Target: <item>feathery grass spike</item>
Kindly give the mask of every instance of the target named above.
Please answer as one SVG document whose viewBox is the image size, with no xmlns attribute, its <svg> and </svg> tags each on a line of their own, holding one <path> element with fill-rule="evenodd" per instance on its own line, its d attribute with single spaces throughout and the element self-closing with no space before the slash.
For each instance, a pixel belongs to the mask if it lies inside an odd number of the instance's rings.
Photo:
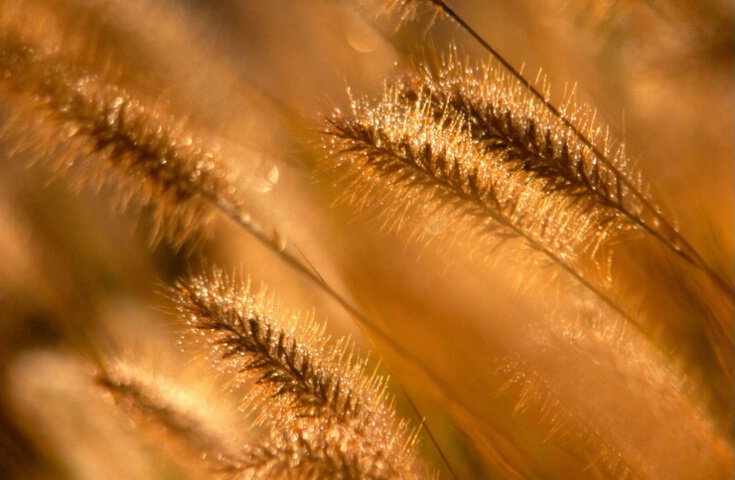
<svg viewBox="0 0 735 480">
<path fill-rule="evenodd" d="M 480 228 L 493 234 L 490 238 L 520 237 L 564 268 L 603 298 L 601 290 L 586 280 L 579 266 L 579 257 L 626 229 L 618 202 L 596 192 L 592 188 L 607 189 L 611 181 L 587 167 L 579 157 L 570 155 L 568 151 L 578 149 L 578 145 L 568 146 L 566 137 L 539 126 L 536 120 L 516 120 L 512 96 L 502 99 L 507 103 L 489 120 L 497 124 L 480 126 L 429 84 L 416 85 L 399 80 L 388 85 L 380 102 L 354 101 L 351 117 L 338 113 L 329 118 L 325 133 L 331 160 L 342 174 L 352 201 L 364 205 L 374 200 L 374 191 L 400 196 L 401 200 L 393 207 L 394 223 L 399 226 L 404 220 L 401 215 L 413 208 L 427 209 L 427 214 L 438 210 L 462 221 L 467 218 L 479 221 Z M 479 139 L 483 131 L 494 138 Z M 570 164 L 553 166 L 561 160 Z M 360 188 L 348 188 L 359 184 Z"/>
<path fill-rule="evenodd" d="M 569 129 L 569 134 L 574 136 L 606 170 L 616 178 L 619 194 L 624 195 L 637 206 L 638 214 L 631 217 L 634 222 L 657 238 L 665 245 L 702 271 L 727 295 L 732 296 L 733 286 L 731 282 L 719 275 L 686 240 L 664 216 L 632 178 L 624 173 L 606 151 L 599 149 L 595 143 L 594 138 L 589 135 L 589 129 L 580 128 L 577 122 L 570 119 L 550 102 L 549 97 L 540 91 L 512 65 L 443 0 L 387 0 L 382 5 L 381 12 L 395 16 L 405 23 L 414 17 L 419 7 L 423 5 L 439 11 L 450 18 L 473 38 L 501 64 L 520 84 L 534 98 L 552 115 L 558 119 L 564 127 Z"/>
<path fill-rule="evenodd" d="M 286 462 L 299 471 L 308 472 L 318 464 L 333 465 L 329 478 L 404 478 L 423 475 L 423 469 L 418 463 L 415 441 L 404 423 L 397 421 L 382 378 L 365 373 L 366 363 L 353 361 L 349 344 L 343 341 L 334 346 L 327 345 L 322 328 L 295 316 L 280 319 L 264 293 L 252 296 L 249 286 L 239 286 L 217 269 L 210 277 L 195 277 L 178 284 L 173 293 L 179 313 L 204 340 L 229 369 L 237 371 L 256 384 L 255 393 L 249 394 L 249 401 L 259 413 L 261 423 L 272 425 L 274 433 L 266 444 L 247 452 L 246 468 L 273 468 Z"/>
<path fill-rule="evenodd" d="M 539 191 L 542 196 L 558 194 L 568 198 L 567 207 L 590 220 L 586 234 L 580 236 L 595 247 L 619 233 L 642 223 L 641 217 L 644 207 L 625 185 L 619 173 L 603 163 L 599 163 L 590 149 L 556 118 L 530 100 L 521 87 L 509 85 L 505 76 L 488 66 L 477 72 L 460 64 L 454 50 L 452 57 L 435 76 L 425 68 L 420 76 L 407 77 L 394 83 L 398 99 L 408 104 L 425 103 L 435 119 L 448 118 L 454 119 L 460 131 L 482 146 L 482 152 L 506 167 L 509 172 L 522 173 L 521 179 L 528 182 L 538 181 Z M 575 225 L 569 225 L 565 236 L 572 239 Z M 545 218 L 544 214 L 535 218 Z"/>
<path fill-rule="evenodd" d="M 165 429 L 166 438 L 185 448 L 188 455 L 195 459 L 201 458 L 209 462 L 211 467 L 219 470 L 234 471 L 240 468 L 240 447 L 234 439 L 226 436 L 228 429 L 223 426 L 217 412 L 212 410 L 199 399 L 195 400 L 183 390 L 162 378 L 127 363 L 119 361 L 108 365 L 101 369 L 96 378 L 97 383 L 111 394 L 117 403 L 125 409 L 127 414 L 143 423 L 152 423 Z"/>
<path fill-rule="evenodd" d="M 64 59 L 45 54 L 12 33 L 5 33 L 0 38 L 0 68 L 3 73 L 0 88 L 7 91 L 20 119 L 10 121 L 9 128 L 20 129 L 22 122 L 42 124 L 46 137 L 42 143 L 33 138 L 19 140 L 19 149 L 36 149 L 38 158 L 48 159 L 59 173 L 72 170 L 80 174 L 75 178 L 99 187 L 110 182 L 118 188 L 120 204 L 155 205 L 154 241 L 166 235 L 180 245 L 191 231 L 200 227 L 211 213 L 208 203 L 232 210 L 241 207 L 235 188 L 233 169 L 217 149 L 204 144 L 179 121 L 160 108 L 116 86 L 104 83 L 95 75 L 91 75 L 74 67 Z"/>
</svg>

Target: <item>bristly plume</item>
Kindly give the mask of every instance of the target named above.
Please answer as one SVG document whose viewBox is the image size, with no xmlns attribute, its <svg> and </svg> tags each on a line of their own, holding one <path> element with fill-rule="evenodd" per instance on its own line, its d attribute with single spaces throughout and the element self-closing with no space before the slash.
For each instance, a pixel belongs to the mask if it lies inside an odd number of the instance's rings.
<svg viewBox="0 0 735 480">
<path fill-rule="evenodd" d="M 391 452 L 385 450 L 384 440 L 377 435 L 357 438 L 354 431 L 351 427 L 335 422 L 325 422 L 318 419 L 300 418 L 279 429 L 274 429 L 266 440 L 259 444 L 246 447 L 241 459 L 241 470 L 245 479 L 289 479 L 308 480 L 331 479 L 420 479 L 429 477 L 417 469 L 408 469 L 397 464 L 402 460 L 389 456 Z M 389 446 L 394 452 L 402 450 L 404 445 Z"/>
<path fill-rule="evenodd" d="M 607 185 L 614 188 L 606 193 L 614 195 L 625 209 L 628 216 L 640 227 L 655 237 L 664 245 L 703 272 L 727 297 L 732 297 L 733 287 L 732 282 L 721 275 L 706 262 L 697 251 L 678 231 L 646 194 L 634 177 L 626 173 L 625 156 L 621 155 L 612 158 L 606 146 L 600 149 L 597 140 L 600 131 L 592 125 L 581 125 L 575 117 L 554 106 L 550 101 L 547 94 L 541 91 L 497 51 L 474 29 L 443 0 L 386 0 L 377 11 L 392 15 L 403 23 L 414 18 L 418 9 L 423 6 L 432 9 L 447 16 L 474 39 L 515 79 L 518 90 L 528 96 L 528 101 L 537 102 L 537 114 L 553 117 L 552 122 L 566 130 L 565 136 L 581 146 L 585 150 L 590 162 L 590 166 L 599 169 L 604 180 L 614 182 Z M 454 80 L 461 81 L 461 75 Z"/>
<path fill-rule="evenodd" d="M 330 160 L 345 182 L 352 201 L 363 205 L 388 193 L 401 201 L 391 208 L 391 222 L 399 226 L 405 222 L 404 214 L 415 208 L 426 214 L 445 215 L 460 223 L 472 218 L 469 226 L 493 233 L 489 241 L 510 237 L 521 238 L 580 279 L 585 279 L 584 264 L 607 242 L 634 227 L 637 211 L 628 199 L 617 177 L 586 156 L 586 149 L 562 127 L 553 124 L 516 90 L 506 90 L 501 76 L 488 68 L 479 79 L 471 69 L 452 72 L 460 67 L 452 63 L 442 71 L 440 80 L 434 81 L 428 76 L 402 78 L 388 84 L 381 100 L 373 105 L 366 100 L 354 101 L 351 115 L 336 114 L 328 118 L 325 133 Z M 459 74 L 467 86 L 462 89 Z"/>
<path fill-rule="evenodd" d="M 223 471 L 237 471 L 241 465 L 240 455 L 241 446 L 237 441 L 237 436 L 233 434 L 233 428 L 224 424 L 224 420 L 219 412 L 204 403 L 204 399 L 196 398 L 178 386 L 159 375 L 153 375 L 148 371 L 123 361 L 115 361 L 104 366 L 96 376 L 96 383 L 110 393 L 122 410 L 139 425 L 156 428 L 163 431 L 157 437 L 162 439 L 166 447 L 183 451 L 184 458 L 203 461 L 207 468 Z"/>
<path fill-rule="evenodd" d="M 79 172 L 78 181 L 100 188 L 110 182 L 118 191 L 120 205 L 154 205 L 155 224 L 152 235 L 154 242 L 167 235 L 178 246 L 211 215 L 214 206 L 231 211 L 240 209 L 241 203 L 235 188 L 236 171 L 223 157 L 216 145 L 205 145 L 177 119 L 152 102 L 135 96 L 123 88 L 104 83 L 95 75 L 91 75 L 75 67 L 66 59 L 52 55 L 12 33 L 4 33 L 0 38 L 0 66 L 3 76 L 0 87 L 15 111 L 15 117 L 6 124 L 7 133 L 26 131 L 36 133 L 29 136 L 15 135 L 19 150 L 32 150 L 37 158 L 47 159 L 58 173 L 69 171 Z"/>
<path fill-rule="evenodd" d="M 640 201 L 640 197 L 629 190 L 630 179 L 639 177 L 629 170 L 621 149 L 616 156 L 618 168 L 597 161 L 590 148 L 583 144 L 569 128 L 530 98 L 520 85 L 510 83 L 505 75 L 490 67 L 484 67 L 479 71 L 461 65 L 453 49 L 452 57 L 435 76 L 426 69 L 420 75 L 403 79 L 395 83 L 400 100 L 410 105 L 421 101 L 431 108 L 434 118 L 456 118 L 460 130 L 481 146 L 483 153 L 505 165 L 508 171 L 525 172 L 531 182 L 538 181 L 542 192 L 548 195 L 561 194 L 572 198 L 581 215 L 596 216 L 595 211 L 599 212 L 599 223 L 606 228 L 608 223 L 612 224 L 610 234 L 632 225 L 644 227 L 642 217 L 646 208 Z M 599 127 L 588 125 L 588 136 L 599 135 Z M 600 243 L 605 236 L 601 227 L 595 235 Z M 636 185 L 636 191 L 643 191 L 642 185 Z M 628 173 L 624 178 L 621 171 L 625 169 Z M 610 156 L 607 145 L 603 151 Z"/>
<path fill-rule="evenodd" d="M 179 283 L 172 293 L 179 313 L 191 326 L 197 340 L 203 340 L 224 365 L 223 370 L 235 370 L 246 380 L 255 383 L 254 392 L 248 395 L 248 402 L 259 415 L 260 423 L 271 427 L 272 433 L 268 442 L 245 452 L 242 469 L 260 479 L 262 473 L 286 473 L 290 467 L 310 478 L 418 478 L 425 474 L 417 459 L 415 440 L 404 423 L 396 421 L 394 411 L 381 376 L 365 374 L 366 362 L 353 362 L 349 344 L 344 341 L 328 347 L 322 328 L 295 315 L 281 317 L 276 314 L 272 301 L 267 299 L 264 292 L 252 296 L 249 286 L 239 286 L 217 269 L 211 277 L 195 277 Z"/>
</svg>

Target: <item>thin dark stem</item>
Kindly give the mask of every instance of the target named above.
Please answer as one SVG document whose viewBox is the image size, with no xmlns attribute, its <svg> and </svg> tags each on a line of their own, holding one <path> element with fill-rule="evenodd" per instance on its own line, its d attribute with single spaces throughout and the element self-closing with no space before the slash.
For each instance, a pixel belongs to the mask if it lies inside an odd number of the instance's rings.
<svg viewBox="0 0 735 480">
<path fill-rule="evenodd" d="M 400 389 L 417 418 L 421 419 L 421 426 L 427 433 L 427 435 L 437 451 L 450 476 L 455 480 L 459 480 L 456 473 L 453 469 L 448 459 L 439 445 L 435 437 L 426 423 L 425 418 L 422 417 L 418 408 L 406 390 L 401 387 Z"/>
</svg>

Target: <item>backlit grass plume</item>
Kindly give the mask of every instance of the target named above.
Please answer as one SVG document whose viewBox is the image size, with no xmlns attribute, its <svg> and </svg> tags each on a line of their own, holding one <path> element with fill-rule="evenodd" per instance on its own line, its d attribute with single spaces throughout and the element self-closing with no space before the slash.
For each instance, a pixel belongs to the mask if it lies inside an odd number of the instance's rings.
<svg viewBox="0 0 735 480">
<path fill-rule="evenodd" d="M 329 118 L 326 131 L 329 152 L 345 177 L 352 179 L 373 177 L 365 169 L 388 177 L 387 183 L 398 188 L 402 183 L 433 192 L 438 204 L 447 200 L 472 216 L 491 219 L 511 233 L 521 237 L 557 261 L 577 265 L 582 257 L 594 257 L 598 248 L 630 228 L 640 216 L 628 208 L 620 178 L 585 155 L 585 147 L 563 129 L 545 122 L 544 111 L 523 101 L 521 89 L 505 89 L 507 80 L 492 69 L 478 75 L 453 64 L 442 71 L 445 81 L 437 84 L 429 78 L 403 78 L 389 84 L 381 100 L 372 106 L 365 100 L 354 102 L 352 114 L 343 117 L 339 113 Z M 411 202 L 423 204 L 423 198 L 404 191 L 394 195 L 405 200 L 399 208 L 409 210 Z M 345 191 L 355 195 L 355 189 L 347 187 Z M 485 222 L 484 228 L 491 230 L 494 226 Z"/>
<path fill-rule="evenodd" d="M 236 172 L 224 159 L 216 146 L 207 146 L 180 122 L 155 103 L 134 96 L 123 88 L 101 82 L 97 76 L 74 67 L 68 59 L 48 53 L 12 31 L 6 31 L 0 38 L 0 63 L 4 74 L 0 87 L 10 94 L 16 110 L 16 118 L 8 122 L 6 129 L 16 132 L 18 150 L 32 150 L 37 158 L 48 160 L 56 172 L 74 171 L 78 182 L 90 183 L 99 189 L 111 185 L 117 189 L 121 206 L 155 205 L 153 240 L 159 240 L 165 236 L 181 243 L 189 233 L 203 225 L 215 207 L 237 212 L 241 202 L 234 193 Z M 43 125 L 43 134 L 38 136 L 33 133 L 36 125 Z"/>
<path fill-rule="evenodd" d="M 203 340 L 211 349 L 216 361 L 223 361 L 225 370 L 233 370 L 256 385 L 248 397 L 260 420 L 273 433 L 266 444 L 245 450 L 242 469 L 253 472 L 253 478 L 356 478 L 375 479 L 423 477 L 424 471 L 418 462 L 414 436 L 408 433 L 405 423 L 397 420 L 382 377 L 365 373 L 366 363 L 353 361 L 348 342 L 327 345 L 323 331 L 310 320 L 294 315 L 279 320 L 272 303 L 264 294 L 252 295 L 248 286 L 239 286 L 217 269 L 211 277 L 196 277 L 177 285 L 174 296 L 180 315 L 188 321 L 195 333 L 194 338 Z"/>
<path fill-rule="evenodd" d="M 586 125 L 577 118 L 578 112 L 566 112 L 558 109 L 550 102 L 547 93 L 542 92 L 528 80 L 443 0 L 392 0 L 382 2 L 382 14 L 395 16 L 403 22 L 414 18 L 418 10 L 424 7 L 443 13 L 453 20 L 488 52 L 516 82 L 511 88 L 513 93 L 505 96 L 525 96 L 525 102 L 537 103 L 527 107 L 537 119 L 555 124 L 556 135 L 562 132 L 566 140 L 575 144 L 587 161 L 580 162 L 578 157 L 571 163 L 563 160 L 560 164 L 583 166 L 575 172 L 568 171 L 598 195 L 617 207 L 633 222 L 657 238 L 666 246 L 703 271 L 720 290 L 729 295 L 733 288 L 732 282 L 717 273 L 685 239 L 644 192 L 639 180 L 629 170 L 628 161 L 621 149 L 614 157 L 610 155 L 607 134 L 602 149 L 599 144 L 600 129 L 592 121 Z M 476 100 L 485 97 L 480 102 L 492 102 L 499 97 L 493 93 L 496 87 L 487 88 L 488 83 L 467 82 L 457 74 L 461 69 L 452 68 L 443 70 L 441 83 L 445 93 L 452 97 L 451 91 L 459 87 L 470 98 L 475 91 L 475 101 L 455 103 L 462 113 L 466 114 L 472 123 L 483 122 L 482 106 L 478 105 Z M 561 172 L 548 170 L 548 164 L 540 169 L 538 164 L 532 170 L 539 174 L 557 176 Z"/>
<path fill-rule="evenodd" d="M 142 429 L 146 428 L 159 444 L 167 445 L 174 453 L 191 459 L 190 465 L 197 467 L 204 471 L 218 471 L 227 472 L 237 471 L 240 467 L 240 457 L 243 446 L 232 425 L 226 425 L 219 412 L 211 405 L 206 404 L 204 400 L 193 395 L 183 387 L 159 375 L 154 375 L 129 361 L 116 360 L 105 364 L 96 375 L 95 379 L 98 385 L 111 394 L 119 408 Z M 195 465 L 199 461 L 205 465 Z"/>
</svg>

